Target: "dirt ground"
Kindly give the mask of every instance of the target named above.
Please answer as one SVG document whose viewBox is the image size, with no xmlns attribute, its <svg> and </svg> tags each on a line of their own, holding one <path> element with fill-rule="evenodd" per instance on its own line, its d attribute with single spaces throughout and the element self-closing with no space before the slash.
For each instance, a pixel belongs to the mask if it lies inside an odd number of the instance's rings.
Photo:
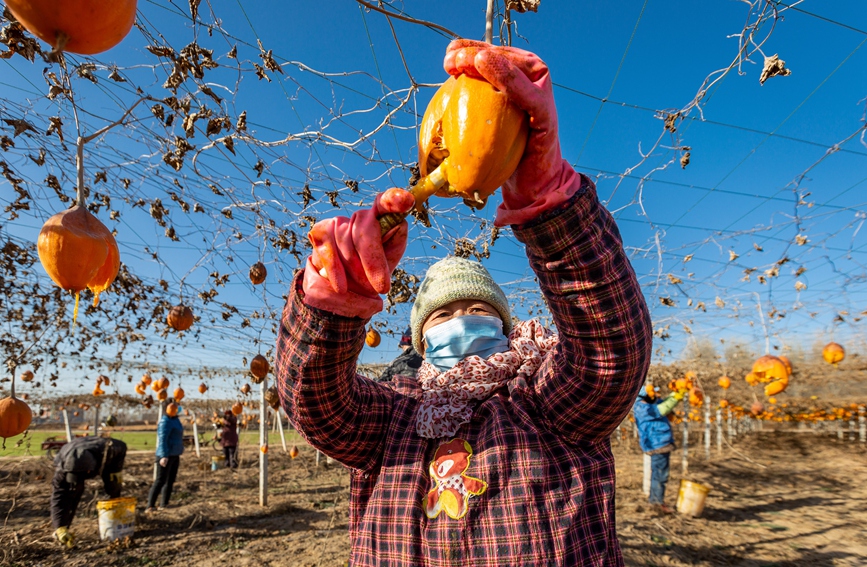
<svg viewBox="0 0 867 567">
<path fill-rule="evenodd" d="M 133 541 L 104 544 L 98 541 L 95 501 L 97 481 L 90 481 L 72 529 L 80 536 L 77 550 L 63 552 L 52 539 L 48 512 L 51 466 L 46 458 L 0 460 L 0 566 L 206 566 L 222 564 L 243 565 L 342 566 L 348 563 L 348 473 L 338 465 L 315 467 L 313 451 L 306 447 L 294 461 L 272 446 L 271 456 L 269 507 L 258 507 L 258 475 L 255 449 L 242 449 L 242 468 L 235 473 L 224 469 L 214 472 L 188 452 L 184 457 L 171 507 L 148 518 L 139 516 Z M 774 567 L 867 565 L 867 454 L 861 444 L 811 432 L 763 432 L 740 438 L 731 446 L 705 460 L 703 448 L 691 458 L 688 478 L 713 486 L 702 518 L 660 514 L 649 507 L 641 493 L 641 455 L 631 434 L 614 443 L 618 475 L 617 524 L 627 566 L 729 565 Z M 126 495 L 137 497 L 140 511 L 150 484 L 153 464 L 149 453 L 129 454 L 125 473 Z M 680 453 L 672 456 L 672 477 L 666 499 L 673 507 L 681 475 Z"/>
</svg>

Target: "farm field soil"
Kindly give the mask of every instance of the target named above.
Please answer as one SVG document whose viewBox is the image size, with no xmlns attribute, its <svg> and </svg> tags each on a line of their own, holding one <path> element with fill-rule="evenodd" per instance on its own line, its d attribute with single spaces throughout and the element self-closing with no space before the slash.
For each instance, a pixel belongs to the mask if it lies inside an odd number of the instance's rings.
<svg viewBox="0 0 867 567">
<path fill-rule="evenodd" d="M 348 473 L 338 465 L 315 467 L 313 450 L 301 446 L 301 455 L 292 461 L 272 444 L 269 507 L 258 507 L 257 450 L 242 448 L 242 467 L 238 472 L 210 470 L 190 452 L 184 455 L 171 506 L 151 517 L 139 517 L 133 541 L 106 545 L 99 542 L 93 492 L 100 482 L 90 480 L 72 530 L 79 535 L 79 547 L 73 552 L 62 551 L 52 540 L 48 512 L 51 465 L 42 458 L 0 460 L 0 516 L 6 521 L 0 528 L 0 566 L 155 566 L 259 565 L 324 566 L 345 565 L 348 559 Z M 641 491 L 641 456 L 631 435 L 614 445 L 618 471 L 617 522 L 624 555 L 628 566 L 844 566 L 867 565 L 867 458 L 860 444 L 811 433 L 763 431 L 737 440 L 733 447 L 704 460 L 702 449 L 692 458 L 688 478 L 713 486 L 704 515 L 699 518 L 660 514 L 647 505 Z M 125 475 L 128 495 L 136 497 L 141 510 L 150 483 L 154 462 L 145 454 L 130 455 Z M 680 478 L 680 452 L 672 454 L 672 476 L 666 499 L 673 507 Z"/>
</svg>

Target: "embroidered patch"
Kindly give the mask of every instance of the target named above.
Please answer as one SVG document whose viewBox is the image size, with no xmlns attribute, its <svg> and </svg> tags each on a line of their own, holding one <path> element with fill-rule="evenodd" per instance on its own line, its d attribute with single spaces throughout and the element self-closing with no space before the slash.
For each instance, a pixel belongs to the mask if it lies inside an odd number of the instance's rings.
<svg viewBox="0 0 867 567">
<path fill-rule="evenodd" d="M 432 487 L 427 496 L 425 504 L 426 513 L 429 518 L 434 519 L 443 511 L 450 517 L 454 519 L 460 519 L 468 512 L 468 497 L 481 495 L 488 488 L 485 481 L 463 474 L 469 467 L 473 452 L 469 443 L 462 439 L 456 438 L 438 447 L 433 459 L 429 466 Z"/>
</svg>

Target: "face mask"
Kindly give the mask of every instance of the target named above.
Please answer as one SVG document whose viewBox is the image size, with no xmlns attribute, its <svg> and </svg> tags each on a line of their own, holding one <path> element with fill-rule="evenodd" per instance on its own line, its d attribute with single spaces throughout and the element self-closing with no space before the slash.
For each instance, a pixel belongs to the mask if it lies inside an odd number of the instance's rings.
<svg viewBox="0 0 867 567">
<path fill-rule="evenodd" d="M 467 315 L 456 317 L 432 328 L 423 336 L 426 344 L 425 360 L 444 373 L 466 357 L 475 355 L 485 359 L 494 354 L 507 351 L 509 347 L 508 339 L 503 333 L 503 324 L 499 318 L 491 316 Z"/>
</svg>

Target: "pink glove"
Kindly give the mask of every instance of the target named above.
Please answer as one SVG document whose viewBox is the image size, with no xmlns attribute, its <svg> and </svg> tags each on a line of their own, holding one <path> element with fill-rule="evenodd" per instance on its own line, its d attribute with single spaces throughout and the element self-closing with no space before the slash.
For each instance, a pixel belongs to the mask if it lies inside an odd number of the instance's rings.
<svg viewBox="0 0 867 567">
<path fill-rule="evenodd" d="M 354 213 L 351 218 L 339 217 L 315 223 L 308 236 L 314 250 L 306 263 L 302 286 L 305 295 L 303 302 L 307 305 L 343 316 L 367 318 L 382 310 L 382 300 L 378 295 L 389 292 L 391 274 L 405 251 L 407 243 L 408 226 L 405 221 L 381 237 L 378 218 L 387 213 L 406 213 L 414 206 L 415 200 L 412 194 L 402 189 L 394 188 L 377 195 L 373 208 Z"/>
<path fill-rule="evenodd" d="M 454 76 L 462 74 L 486 80 L 504 93 L 530 116 L 530 135 L 523 157 L 515 173 L 503 186 L 503 202 L 498 209 L 495 224 L 501 226 L 526 223 L 545 211 L 552 209 L 569 199 L 581 185 L 580 177 L 561 155 L 558 133 L 558 123 L 549 70 L 545 63 L 534 54 L 517 48 L 497 46 L 470 40 L 453 40 L 448 47 L 444 62 L 445 71 Z"/>
</svg>

